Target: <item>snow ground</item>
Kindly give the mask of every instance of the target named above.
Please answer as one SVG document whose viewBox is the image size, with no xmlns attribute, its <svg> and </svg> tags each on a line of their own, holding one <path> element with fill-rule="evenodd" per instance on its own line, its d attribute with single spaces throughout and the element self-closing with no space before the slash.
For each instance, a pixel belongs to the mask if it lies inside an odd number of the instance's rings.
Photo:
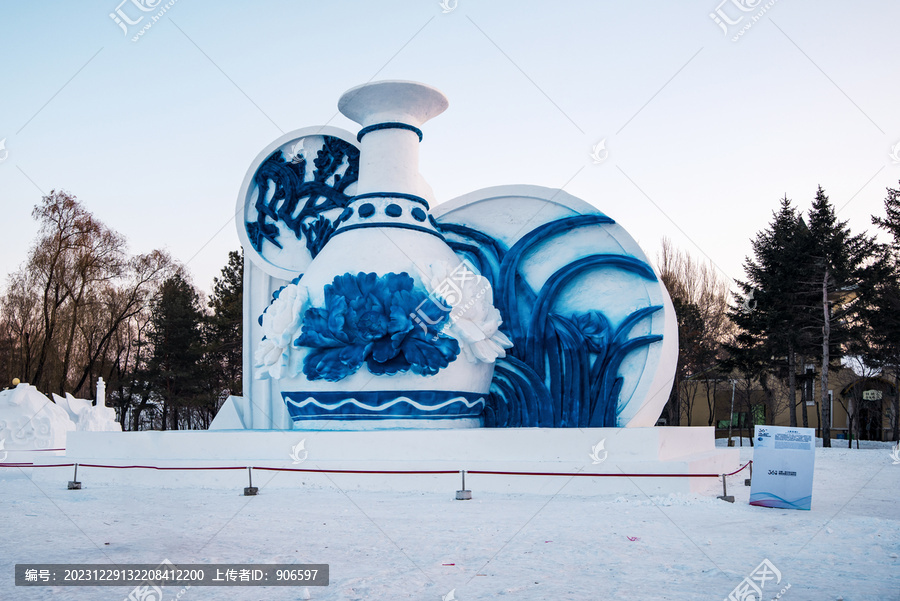
<svg viewBox="0 0 900 601">
<path fill-rule="evenodd" d="M 562 478 L 558 496 L 479 494 L 476 488 L 472 501 L 454 501 L 450 495 L 385 493 L 314 489 L 267 489 L 262 481 L 258 497 L 244 497 L 231 490 L 93 486 L 76 492 L 31 482 L 26 470 L 0 467 L 0 600 L 46 599 L 119 601 L 127 598 L 132 587 L 14 587 L 15 563 L 159 564 L 165 558 L 177 563 L 330 563 L 330 586 L 307 588 L 193 587 L 181 594 L 180 601 L 215 599 L 271 600 L 441 599 L 452 590 L 459 601 L 501 598 L 521 600 L 690 599 L 723 599 L 766 558 L 782 572 L 781 586 L 767 585 L 763 599 L 770 599 L 789 583 L 785 600 L 900 601 L 900 465 L 892 464 L 889 443 L 867 443 L 863 449 L 818 449 L 811 512 L 749 507 L 745 472 L 729 478 L 729 493 L 737 497 L 734 504 L 694 495 L 646 496 L 636 480 L 633 494 L 566 497 Z M 173 599 L 180 589 L 166 587 L 163 601 Z M 753 456 L 751 447 L 741 448 L 742 463 Z M 271 478 L 295 477 L 280 472 Z"/>
</svg>

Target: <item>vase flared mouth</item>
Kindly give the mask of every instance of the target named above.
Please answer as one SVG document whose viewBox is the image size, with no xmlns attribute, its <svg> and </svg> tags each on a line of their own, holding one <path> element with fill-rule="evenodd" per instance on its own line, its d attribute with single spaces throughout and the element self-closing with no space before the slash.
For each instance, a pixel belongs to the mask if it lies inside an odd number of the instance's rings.
<svg viewBox="0 0 900 601">
<path fill-rule="evenodd" d="M 364 127 L 382 122 L 400 122 L 417 127 L 445 111 L 450 106 L 447 97 L 439 90 L 431 86 L 417 82 L 401 80 L 384 80 L 360 85 L 347 90 L 338 100 L 338 108 L 341 113 Z"/>
</svg>

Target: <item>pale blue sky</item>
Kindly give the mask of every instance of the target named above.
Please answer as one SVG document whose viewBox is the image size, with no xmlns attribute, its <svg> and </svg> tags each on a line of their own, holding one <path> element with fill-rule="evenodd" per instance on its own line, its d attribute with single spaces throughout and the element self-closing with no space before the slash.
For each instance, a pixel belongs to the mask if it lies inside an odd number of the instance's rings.
<svg viewBox="0 0 900 601">
<path fill-rule="evenodd" d="M 125 35 L 109 16 L 119 2 L 6 2 L 0 6 L 0 136 L 9 154 L 0 164 L 0 203 L 5 215 L 4 236 L 0 237 L 0 277 L 22 263 L 37 230 L 29 214 L 43 193 L 59 187 L 73 192 L 100 218 L 128 238 L 132 253 L 163 247 L 188 265 L 199 288 L 208 289 L 238 241 L 233 222 L 236 199 L 246 168 L 262 148 L 286 131 L 324 123 L 356 131 L 356 126 L 336 113 L 341 92 L 372 79 L 413 79 L 433 85 L 449 96 L 450 110 L 426 124 L 420 168 L 441 201 L 491 185 L 525 183 L 561 188 L 595 205 L 622 224 L 653 257 L 664 234 L 695 255 L 707 254 L 729 277 L 740 277 L 750 238 L 767 223 L 784 193 L 806 210 L 820 183 L 855 230 L 870 229 L 869 215 L 881 212 L 886 186 L 898 186 L 900 165 L 888 155 L 900 139 L 900 88 L 896 25 L 900 20 L 900 3 L 777 0 L 736 43 L 729 38 L 768 3 L 744 14 L 729 0 L 720 9 L 732 19 L 746 15 L 727 37 L 709 16 L 720 0 L 620 2 L 481 2 L 462 0 L 446 15 L 436 0 L 360 2 L 250 2 L 179 0 L 135 43 L 130 38 L 149 17 Z M 609 158 L 599 165 L 592 162 L 590 148 L 605 137 Z M 134 19 L 143 14 L 128 0 L 120 9 Z"/>
</svg>

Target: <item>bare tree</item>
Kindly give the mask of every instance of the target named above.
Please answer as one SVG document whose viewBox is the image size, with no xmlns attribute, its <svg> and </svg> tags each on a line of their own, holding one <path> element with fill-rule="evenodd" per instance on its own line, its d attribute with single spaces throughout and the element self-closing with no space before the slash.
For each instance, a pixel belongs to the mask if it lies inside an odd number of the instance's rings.
<svg viewBox="0 0 900 601">
<path fill-rule="evenodd" d="M 122 337 L 132 330 L 131 321 L 144 312 L 157 286 L 173 270 L 173 262 L 167 254 L 157 251 L 134 257 L 127 256 L 124 238 L 97 219 L 72 195 L 63 191 L 52 191 L 34 208 L 33 215 L 40 223 L 38 236 L 24 265 L 9 277 L 7 289 L 0 300 L 0 323 L 9 334 L 9 341 L 5 347 L 7 375 L 29 381 L 44 390 L 92 396 L 96 378 L 102 375 L 109 381 L 114 374 L 114 365 L 120 358 Z"/>
<path fill-rule="evenodd" d="M 702 382 L 706 389 L 706 399 L 710 409 L 709 425 L 713 424 L 715 413 L 715 382 L 720 375 L 717 368 L 721 358 L 722 344 L 731 334 L 733 326 L 727 315 L 729 307 L 730 287 L 729 281 L 720 276 L 711 261 L 703 262 L 696 260 L 686 252 L 675 248 L 668 238 L 663 238 L 657 264 L 661 279 L 670 294 L 678 317 L 679 333 L 679 361 L 668 414 L 675 424 L 680 424 L 682 418 L 691 426 L 695 404 Z"/>
</svg>

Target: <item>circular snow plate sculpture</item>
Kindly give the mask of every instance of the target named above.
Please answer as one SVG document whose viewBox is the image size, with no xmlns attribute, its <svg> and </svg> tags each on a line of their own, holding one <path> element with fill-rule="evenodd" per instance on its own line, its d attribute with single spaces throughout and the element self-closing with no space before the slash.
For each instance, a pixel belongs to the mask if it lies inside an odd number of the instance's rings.
<svg viewBox="0 0 900 601">
<path fill-rule="evenodd" d="M 678 354 L 677 321 L 669 295 L 635 240 L 619 225 L 591 205 L 560 190 L 524 185 L 491 187 L 470 193 L 433 208 L 433 214 L 449 244 L 462 257 L 472 262 L 493 285 L 496 304 L 502 314 L 504 331 L 515 344 L 497 364 L 485 417 L 485 426 L 512 427 L 654 427 L 668 397 L 673 383 Z"/>
<path fill-rule="evenodd" d="M 349 216 L 345 211 L 355 192 L 359 169 L 359 150 L 351 133 L 339 128 L 322 126 L 304 128 L 285 134 L 267 146 L 253 161 L 245 177 L 237 200 L 236 223 L 239 238 L 251 261 L 271 276 L 289 280 L 302 273 L 341 223 Z"/>
</svg>

